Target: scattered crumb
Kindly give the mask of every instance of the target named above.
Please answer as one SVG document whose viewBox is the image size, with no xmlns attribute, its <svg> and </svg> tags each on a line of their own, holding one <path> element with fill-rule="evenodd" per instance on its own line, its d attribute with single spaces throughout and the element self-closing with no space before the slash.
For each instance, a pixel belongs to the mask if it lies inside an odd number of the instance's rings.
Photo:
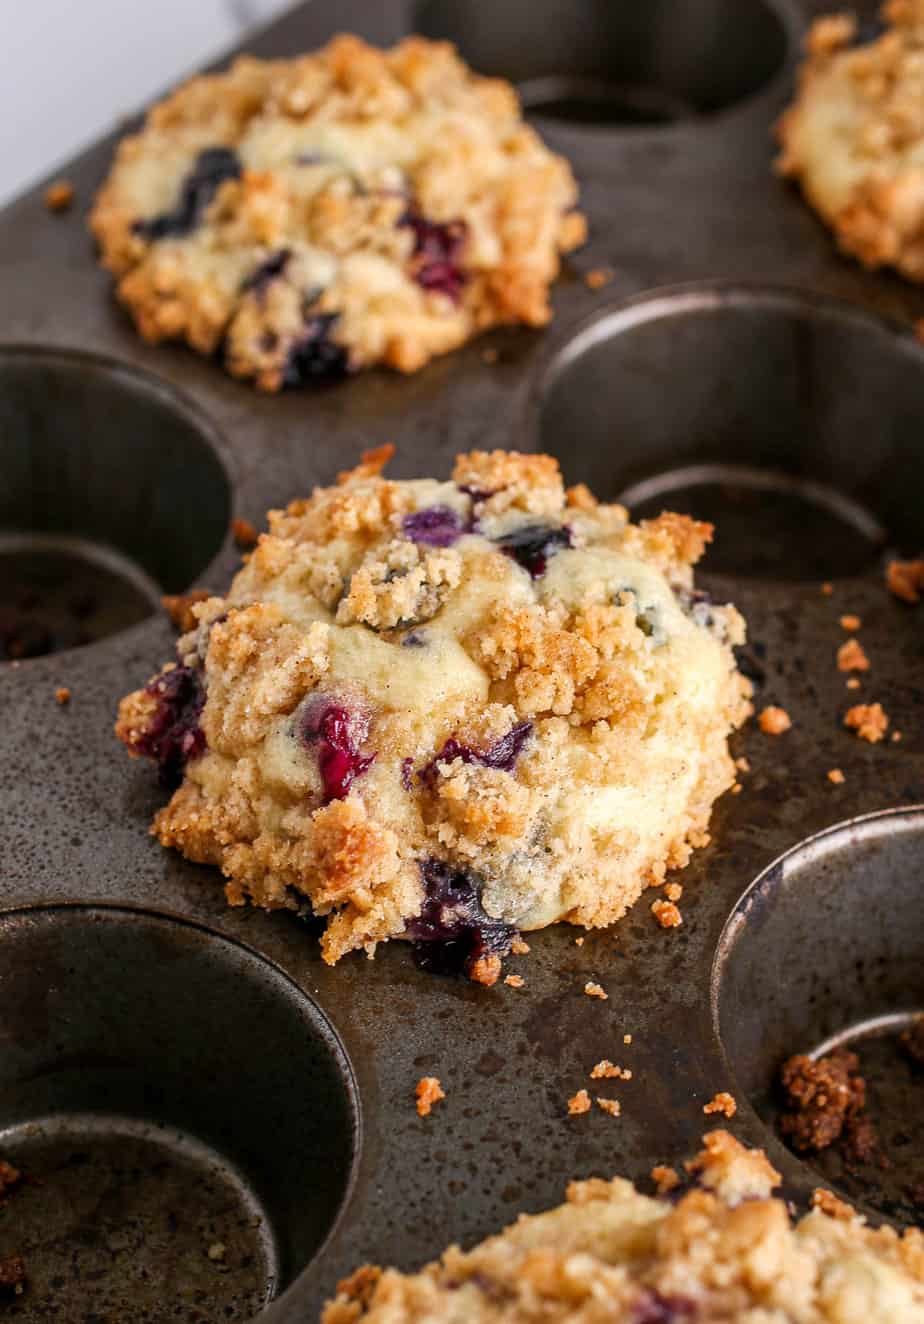
<svg viewBox="0 0 924 1324">
<path fill-rule="evenodd" d="M 730 793 L 734 795 L 740 794 L 742 791 L 742 784 L 737 782 L 732 785 L 730 789 Z"/>
<path fill-rule="evenodd" d="M 60 706 L 65 706 L 70 702 L 71 696 L 71 690 L 67 687 L 61 686 L 56 688 L 55 693 L 55 697 L 56 703 Z"/>
<path fill-rule="evenodd" d="M 790 729 L 792 724 L 791 720 L 785 709 L 777 706 L 768 706 L 763 709 L 759 715 L 758 722 L 761 731 L 767 734 L 778 735 Z"/>
<path fill-rule="evenodd" d="M 196 628 L 198 622 L 192 612 L 193 606 L 208 599 L 211 595 L 207 589 L 192 589 L 186 593 L 177 595 L 166 595 L 161 598 L 161 603 L 172 623 L 182 633 L 187 633 Z"/>
<path fill-rule="evenodd" d="M 486 987 L 491 987 L 496 983 L 502 971 L 502 962 L 500 956 L 495 953 L 489 953 L 474 961 L 469 971 L 469 978 L 474 982 Z"/>
<path fill-rule="evenodd" d="M 862 625 L 862 621 L 859 616 L 852 614 L 845 614 L 840 617 L 840 624 L 843 629 L 847 631 L 856 631 L 860 629 Z"/>
<path fill-rule="evenodd" d="M 610 1116 L 617 1117 L 621 1115 L 621 1106 L 618 1100 L 606 1098 L 597 1097 L 596 1101 L 599 1108 Z"/>
<path fill-rule="evenodd" d="M 254 547 L 258 540 L 258 532 L 254 525 L 248 520 L 241 518 L 234 518 L 231 523 L 232 535 L 237 546 L 241 549 L 246 549 Z"/>
<path fill-rule="evenodd" d="M 827 774 L 827 778 L 832 784 L 839 785 L 844 784 L 845 778 L 843 771 L 838 768 L 831 768 Z"/>
<path fill-rule="evenodd" d="M 614 279 L 614 272 L 609 268 L 602 267 L 595 268 L 587 272 L 584 278 L 586 286 L 590 289 L 595 291 L 605 287 Z"/>
<path fill-rule="evenodd" d="M 839 670 L 843 672 L 852 671 L 867 671 L 870 667 L 870 662 L 861 644 L 855 639 L 850 639 L 839 648 L 837 654 L 837 665 Z"/>
<path fill-rule="evenodd" d="M 16 1295 L 22 1294 L 26 1281 L 26 1272 L 24 1262 L 20 1255 L 13 1255 L 0 1259 L 0 1289 L 11 1291 Z"/>
<path fill-rule="evenodd" d="M 669 901 L 676 902 L 681 899 L 683 892 L 683 887 L 679 883 L 673 882 L 667 884 L 664 889 L 665 895 Z"/>
<path fill-rule="evenodd" d="M 210 1260 L 219 1262 L 224 1260 L 226 1255 L 226 1247 L 224 1243 L 220 1242 L 216 1242 L 209 1246 L 207 1253 Z"/>
<path fill-rule="evenodd" d="M 519 935 L 513 939 L 511 946 L 511 953 L 518 955 L 524 955 L 530 953 L 530 945 Z"/>
<path fill-rule="evenodd" d="M 591 1107 L 591 1102 L 590 1097 L 586 1089 L 581 1089 L 569 1099 L 567 1104 L 569 1116 L 581 1115 L 589 1111 Z"/>
<path fill-rule="evenodd" d="M 840 1048 L 816 1060 L 804 1055 L 791 1056 L 781 1068 L 781 1081 L 787 1104 L 780 1117 L 780 1130 L 794 1149 L 800 1152 L 821 1151 L 840 1139 L 855 1126 L 865 1106 L 866 1084 L 859 1072 L 859 1058 L 852 1051 Z"/>
<path fill-rule="evenodd" d="M 824 582 L 821 586 L 821 593 L 825 596 L 831 596 L 833 593 L 833 585 L 829 582 Z"/>
<path fill-rule="evenodd" d="M 703 1113 L 707 1115 L 721 1113 L 728 1119 L 732 1118 L 737 1112 L 737 1103 L 733 1096 L 726 1091 L 720 1091 L 707 1103 L 703 1107 Z"/>
<path fill-rule="evenodd" d="M 498 363 L 499 357 L 499 351 L 494 347 L 485 347 L 482 351 L 481 357 L 483 362 L 490 365 Z"/>
<path fill-rule="evenodd" d="M 575 944 L 579 947 L 583 946 L 585 942 L 585 938 L 582 936 L 578 936 L 575 940 Z"/>
<path fill-rule="evenodd" d="M 583 991 L 586 996 L 602 1000 L 608 1000 L 608 995 L 600 984 L 594 981 L 586 981 Z"/>
<path fill-rule="evenodd" d="M 853 690 L 859 689 L 861 685 L 859 678 L 852 676 L 847 680 L 846 685 L 848 689 Z"/>
<path fill-rule="evenodd" d="M 623 1035 L 623 1041 L 624 1045 L 631 1045 L 633 1038 L 632 1034 L 628 1033 Z"/>
<path fill-rule="evenodd" d="M 55 181 L 45 189 L 44 200 L 46 208 L 53 213 L 60 213 L 68 210 L 73 204 L 75 197 L 75 190 L 73 184 L 68 179 L 60 179 Z"/>
<path fill-rule="evenodd" d="M 901 741 L 902 737 L 902 732 L 899 730 L 894 730 L 892 733 L 890 738 L 893 743 L 897 743 Z"/>
<path fill-rule="evenodd" d="M 415 1092 L 417 1113 L 421 1118 L 429 1115 L 434 1104 L 446 1097 L 438 1078 L 431 1076 L 425 1076 L 418 1081 Z"/>
<path fill-rule="evenodd" d="M 521 976 L 517 974 L 508 974 L 504 981 L 506 985 L 518 989 L 525 986 L 525 979 Z"/>
<path fill-rule="evenodd" d="M 828 1216 L 841 1221 L 852 1221 L 857 1214 L 852 1206 L 836 1197 L 832 1192 L 817 1187 L 813 1192 L 811 1199 L 812 1208 L 819 1210 Z"/>
<path fill-rule="evenodd" d="M 591 1069 L 590 1078 L 594 1080 L 601 1079 L 619 1079 L 627 1081 L 632 1079 L 632 1072 L 613 1063 L 608 1059 L 602 1059 Z"/>
<path fill-rule="evenodd" d="M 750 772 L 751 766 L 747 758 L 742 756 L 735 760 L 735 765 L 738 770 L 745 773 Z"/>
<path fill-rule="evenodd" d="M 920 601 L 924 588 L 924 559 L 906 562 L 894 561 L 889 564 L 886 571 L 886 583 L 890 592 L 904 602 L 915 604 Z"/>
<path fill-rule="evenodd" d="M 848 710 L 844 717 L 844 724 L 847 728 L 856 730 L 858 737 L 871 743 L 876 743 L 882 740 L 889 725 L 889 719 L 879 702 L 870 705 L 862 704 L 856 705 Z"/>
<path fill-rule="evenodd" d="M 21 1182 L 22 1178 L 22 1173 L 8 1162 L 0 1158 L 0 1198 L 3 1197 Z"/>
<path fill-rule="evenodd" d="M 659 899 L 652 903 L 651 910 L 661 927 L 666 929 L 678 927 L 683 923 L 681 913 L 677 906 L 672 902 Z"/>
<path fill-rule="evenodd" d="M 653 1166 L 650 1174 L 651 1178 L 656 1184 L 656 1193 L 660 1196 L 667 1194 L 678 1186 L 680 1182 L 680 1178 L 677 1172 L 673 1167 L 662 1165 Z"/>
</svg>

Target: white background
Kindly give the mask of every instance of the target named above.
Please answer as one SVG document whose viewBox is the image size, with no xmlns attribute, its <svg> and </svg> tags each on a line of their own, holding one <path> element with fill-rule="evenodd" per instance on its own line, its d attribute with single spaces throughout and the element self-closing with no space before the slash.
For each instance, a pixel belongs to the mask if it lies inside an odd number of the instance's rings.
<svg viewBox="0 0 924 1324">
<path fill-rule="evenodd" d="M 0 0 L 0 203 L 6 201 L 112 127 L 120 117 L 135 110 L 174 81 L 241 39 L 249 29 L 265 22 L 290 6 L 293 0 Z"/>
</svg>

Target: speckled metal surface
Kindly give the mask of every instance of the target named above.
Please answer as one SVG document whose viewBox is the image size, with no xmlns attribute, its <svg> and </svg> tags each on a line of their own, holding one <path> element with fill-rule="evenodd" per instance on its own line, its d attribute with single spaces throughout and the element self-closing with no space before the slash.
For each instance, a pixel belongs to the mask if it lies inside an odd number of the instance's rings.
<svg viewBox="0 0 924 1324">
<path fill-rule="evenodd" d="M 631 11 L 650 60 L 679 12 L 717 31 L 716 49 L 739 51 L 731 81 L 759 73 L 762 85 L 724 109 L 655 126 L 598 123 L 592 102 L 579 120 L 541 119 L 543 133 L 574 162 L 592 235 L 557 286 L 552 330 L 498 332 L 408 379 L 377 372 L 313 393 L 261 397 L 184 350 L 143 346 L 113 301 L 78 213 L 50 216 L 37 189 L 0 215 L 2 342 L 42 351 L 1 351 L 0 509 L 8 529 L 108 537 L 161 587 L 226 586 L 238 560 L 234 545 L 196 532 L 195 512 L 223 521 L 228 510 L 261 524 L 264 511 L 331 479 L 367 445 L 396 442 L 395 475 L 447 474 L 454 453 L 475 446 L 551 447 L 572 482 L 587 480 L 609 498 L 629 488 L 656 505 L 708 499 L 726 524 L 708 588 L 736 602 L 750 622 L 759 703 L 780 703 L 793 715 L 793 730 L 774 740 L 751 724 L 734 744 L 752 768 L 715 810 L 713 843 L 683 873 L 682 929 L 659 930 L 644 900 L 614 931 L 589 934 L 581 948 L 566 925 L 530 937 L 531 955 L 512 961 L 527 985 L 486 989 L 419 973 L 402 944 L 325 968 L 312 935 L 293 917 L 225 909 L 218 875 L 161 850 L 146 831 L 161 797 L 149 768 L 129 763 L 111 735 L 116 702 L 172 654 L 173 631 L 160 614 L 86 646 L 0 668 L 0 900 L 6 910 L 67 901 L 142 908 L 211 927 L 216 955 L 226 938 L 266 960 L 328 1017 L 350 1061 L 331 1096 L 362 1115 L 355 1165 L 340 1161 L 341 1210 L 320 1253 L 293 1252 L 281 1269 L 266 1321 L 312 1320 L 339 1277 L 366 1259 L 415 1267 L 453 1241 L 471 1243 L 517 1215 L 557 1203 L 571 1177 L 619 1172 L 642 1179 L 654 1163 L 687 1156 L 708 1124 L 701 1107 L 720 1088 L 738 1095 L 737 1135 L 768 1147 L 794 1198 L 804 1201 L 818 1174 L 783 1149 L 768 1125 L 759 1048 L 781 995 L 755 1007 L 761 948 L 748 948 L 742 974 L 728 938 L 754 919 L 743 893 L 780 856 L 834 823 L 924 800 L 924 616 L 885 593 L 880 560 L 890 546 L 913 552 L 924 544 L 924 356 L 909 328 L 924 311 L 924 291 L 843 260 L 795 191 L 772 176 L 770 126 L 791 92 L 795 53 L 809 7 L 767 0 L 780 25 L 754 17 L 762 0 L 616 6 L 571 0 L 590 24 Z M 414 27 L 471 37 L 471 4 L 388 0 L 313 0 L 250 43 L 258 55 L 291 55 L 345 29 L 388 42 Z M 259 1034 L 241 1055 L 230 1023 L 224 1105 L 253 1119 L 249 1161 L 190 1125 L 192 1141 L 209 1144 L 249 1181 L 292 1142 L 271 1120 Z M 52 996 L 54 979 L 21 950 L 23 923 L 0 919 L 0 1045 L 34 1030 L 41 1070 L 55 1073 L 62 1048 L 40 1020 L 18 1021 L 3 1000 L 4 972 L 29 964 L 36 1004 Z M 506 24 L 493 58 L 501 65 L 564 10 L 550 0 L 478 2 L 483 61 L 489 59 L 492 24 Z M 883 931 L 849 890 L 830 912 L 830 987 L 854 977 L 836 961 L 838 945 L 876 961 Z M 605 1055 L 632 1068 L 619 1120 L 598 1111 L 568 1120 L 564 1103 Z M 226 1262 L 201 1257 L 183 1319 L 246 1318 L 249 1288 L 208 1290 L 209 1274 L 240 1272 L 230 1239 Z M 796 906 L 768 949 L 765 979 L 775 989 L 817 956 L 818 940 Z M 151 546 L 134 545 L 109 520 L 120 504 L 138 513 L 162 480 L 142 422 L 156 406 L 171 450 L 165 509 L 135 517 Z M 857 613 L 872 667 L 854 696 L 834 664 L 842 612 Z M 880 700 L 904 739 L 871 746 L 842 729 L 843 711 L 858 699 Z M 920 832 L 904 835 L 905 934 L 921 969 L 924 939 L 916 914 L 924 860 Z M 174 1319 L 175 1301 L 133 1291 L 130 1273 L 100 1319 Z M 196 1007 L 196 1034 L 223 1033 L 198 1004 L 181 964 L 164 960 L 159 973 L 181 1017 Z M 782 523 L 765 520 L 750 477 L 714 465 L 783 470 L 800 483 L 773 485 Z M 113 139 L 68 166 L 83 212 L 108 165 Z M 427 1120 L 415 1114 L 413 1088 L 421 1074 L 439 1075 L 448 1096 Z M 0 1079 L 0 1135 L 21 1121 L 22 1081 Z M 795 1031 L 820 1038 L 839 1031 L 836 1001 L 816 1020 L 787 1007 Z M 88 1298 L 61 1278 L 55 1319 L 85 1320 Z M 864 864 L 885 896 L 895 885 L 893 855 L 874 850 Z M 15 1250 L 16 1200 L 0 1213 L 0 1255 Z M 260 1206 L 284 1242 L 293 1216 L 268 1195 Z M 604 291 L 590 291 L 581 275 L 604 265 L 614 274 Z M 851 996 L 846 1020 L 892 1009 Z M 761 884 L 761 913 L 774 907 L 779 867 Z M 56 349 L 105 356 L 116 369 L 47 353 Z M 9 1308 L 23 1321 L 40 1317 L 28 1291 Z M 318 1121 L 313 1072 L 304 1073 L 304 1108 Z M 129 1042 L 119 1049 L 140 1069 L 158 1060 Z M 118 977 L 132 988 L 151 968 L 128 961 Z M 109 1113 L 105 1070 L 89 1112 Z M 174 507 L 180 554 L 163 560 Z M 763 66 L 776 41 L 784 57 L 768 81 Z M 605 1003 L 582 995 L 590 977 L 609 991 Z M 727 1026 L 747 1023 L 745 1048 Z M 70 688 L 70 704 L 56 705 L 55 687 Z"/>
</svg>

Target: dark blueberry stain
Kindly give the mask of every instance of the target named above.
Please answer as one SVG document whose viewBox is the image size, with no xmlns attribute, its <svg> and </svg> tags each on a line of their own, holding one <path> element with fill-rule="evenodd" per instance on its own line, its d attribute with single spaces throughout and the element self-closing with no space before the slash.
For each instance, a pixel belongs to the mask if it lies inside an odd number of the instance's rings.
<svg viewBox="0 0 924 1324">
<path fill-rule="evenodd" d="M 546 570 L 548 558 L 557 552 L 572 546 L 571 530 L 567 526 L 555 527 L 539 524 L 531 524 L 512 531 L 497 540 L 499 546 L 504 553 L 512 558 L 534 578 L 540 577 Z"/>
<path fill-rule="evenodd" d="M 444 861 L 431 858 L 421 862 L 420 867 L 425 889 L 425 898 L 420 915 L 408 922 L 406 934 L 414 943 L 414 959 L 419 968 L 437 974 L 470 974 L 478 961 L 489 955 L 503 956 L 509 952 L 516 931 L 504 922 L 487 915 L 481 905 L 479 889 L 475 878 L 465 870 L 455 869 Z"/>
<path fill-rule="evenodd" d="M 438 764 L 460 759 L 466 763 L 477 763 L 483 766 L 509 772 L 513 771 L 520 754 L 533 729 L 531 722 L 525 721 L 516 725 L 486 749 L 476 749 L 450 737 L 443 746 L 421 770 L 419 777 L 422 784 L 431 785 L 436 776 Z"/>
<path fill-rule="evenodd" d="M 241 288 L 242 293 L 253 292 L 258 299 L 262 299 L 271 283 L 284 274 L 287 265 L 291 257 L 291 249 L 281 249 L 267 257 L 242 283 Z"/>
<path fill-rule="evenodd" d="M 283 385 L 288 388 L 303 386 L 309 383 L 340 378 L 347 374 L 350 367 L 348 351 L 330 338 L 330 329 L 337 319 L 337 314 L 318 314 L 307 318 L 304 334 L 293 343 L 286 360 L 283 375 Z"/>
<path fill-rule="evenodd" d="M 311 704 L 301 725 L 301 737 L 305 744 L 317 750 L 318 763 L 324 790 L 324 803 L 345 798 L 353 782 L 371 766 L 377 755 L 361 753 L 361 748 L 368 735 L 369 719 L 359 711 L 352 711 L 340 704 L 321 701 Z"/>
<path fill-rule="evenodd" d="M 428 640 L 424 632 L 417 630 L 412 630 L 401 639 L 401 646 L 409 648 L 425 648 L 428 644 Z"/>
<path fill-rule="evenodd" d="M 178 666 L 153 679 L 145 688 L 145 692 L 157 701 L 157 706 L 144 731 L 132 744 L 136 752 L 158 763 L 160 783 L 168 789 L 174 789 L 180 784 L 187 762 L 203 754 L 207 747 L 205 735 L 199 722 L 206 697 L 201 670 L 186 666 Z"/>
<path fill-rule="evenodd" d="M 474 505 L 480 504 L 496 494 L 497 489 L 482 489 L 466 484 L 457 484 L 458 490 L 463 493 L 469 496 Z"/>
<path fill-rule="evenodd" d="M 402 786 L 405 791 L 410 791 L 412 786 L 413 758 L 407 757 L 402 760 L 401 767 L 401 782 Z"/>
<path fill-rule="evenodd" d="M 213 147 L 200 152 L 191 170 L 182 182 L 178 199 L 173 209 L 154 217 L 136 221 L 133 227 L 135 233 L 151 242 L 169 237 L 181 237 L 193 232 L 223 182 L 241 177 L 242 163 L 234 150 L 224 147 Z"/>
<path fill-rule="evenodd" d="M 411 229 L 414 235 L 413 268 L 414 279 L 425 289 L 442 292 L 454 302 L 458 302 L 467 277 L 460 264 L 467 237 L 467 226 L 461 221 L 442 223 L 430 221 L 412 206 L 401 217 L 398 224 Z"/>
<path fill-rule="evenodd" d="M 457 512 L 444 505 L 436 505 L 406 515 L 402 521 L 402 530 L 405 537 L 416 543 L 442 548 L 449 547 L 468 530 L 467 524 Z"/>
</svg>

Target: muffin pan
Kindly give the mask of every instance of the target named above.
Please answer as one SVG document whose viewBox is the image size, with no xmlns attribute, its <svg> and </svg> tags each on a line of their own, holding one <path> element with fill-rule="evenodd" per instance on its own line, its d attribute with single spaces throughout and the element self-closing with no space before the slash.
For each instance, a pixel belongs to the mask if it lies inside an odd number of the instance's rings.
<svg viewBox="0 0 924 1324">
<path fill-rule="evenodd" d="M 195 1320 L 312 1320 L 340 1277 L 367 1259 L 409 1267 L 559 1200 L 570 1178 L 618 1172 L 642 1179 L 655 1162 L 682 1160 L 710 1124 L 701 1107 L 723 1088 L 737 1097 L 736 1135 L 766 1147 L 800 1205 L 822 1179 L 877 1218 L 921 1221 L 909 1188 L 924 1178 L 924 1136 L 890 1123 L 902 1172 L 852 1174 L 792 1155 L 775 1136 L 772 1079 L 780 1058 L 924 1009 L 917 906 L 924 881 L 924 615 L 887 594 L 881 570 L 889 554 L 924 550 L 924 353 L 909 328 L 924 312 L 924 292 L 846 261 L 793 190 L 772 176 L 770 126 L 787 99 L 809 5 L 767 0 L 615 5 L 600 1 L 312 0 L 248 44 L 259 55 L 288 56 L 349 28 L 382 43 L 415 29 L 455 39 L 476 65 L 520 80 L 538 127 L 574 163 L 593 234 L 555 289 L 556 320 L 548 333 L 496 332 L 408 378 L 376 372 L 319 390 L 264 398 L 184 350 L 143 346 L 116 305 L 78 214 L 50 216 L 37 189 L 0 215 L 0 264 L 5 316 L 0 361 L 0 617 L 21 651 L 0 669 L 6 787 L 0 825 L 0 1153 L 35 1177 L 0 1209 L 0 1255 L 23 1253 L 32 1284 L 3 1309 L 15 1320 Z M 734 744 L 752 768 L 714 812 L 714 842 L 683 872 L 682 928 L 661 931 L 643 899 L 617 929 L 584 936 L 566 925 L 530 936 L 531 955 L 511 962 L 526 986 L 486 989 L 418 972 L 402 943 L 327 969 L 303 920 L 225 908 L 219 875 L 161 850 L 146 832 L 161 795 L 149 768 L 129 763 L 111 735 L 117 700 L 171 656 L 174 636 L 155 599 L 193 585 L 224 589 L 239 559 L 228 526 L 332 480 L 363 448 L 394 440 L 396 476 L 446 475 L 457 450 L 510 445 L 556 453 L 568 476 L 645 514 L 670 505 L 718 522 L 700 579 L 718 600 L 734 599 L 751 625 L 743 664 L 756 681 L 756 703 L 785 706 L 794 728 L 774 739 L 751 723 Z M 566 1103 L 602 1056 L 631 1067 L 620 1116 L 566 1117 Z M 835 663 L 842 613 L 858 614 L 871 669 L 851 692 Z M 881 701 L 902 741 L 867 745 L 841 725 L 851 703 Z M 65 167 L 84 210 L 111 160 L 112 138 Z M 448 1096 L 423 1120 L 414 1111 L 414 1084 L 436 1074 Z M 882 1059 L 883 1097 L 900 1112 L 911 1095 Z M 582 276 L 605 266 L 613 280 L 594 292 Z M 608 990 L 607 1002 L 582 994 L 589 978 Z"/>
</svg>

